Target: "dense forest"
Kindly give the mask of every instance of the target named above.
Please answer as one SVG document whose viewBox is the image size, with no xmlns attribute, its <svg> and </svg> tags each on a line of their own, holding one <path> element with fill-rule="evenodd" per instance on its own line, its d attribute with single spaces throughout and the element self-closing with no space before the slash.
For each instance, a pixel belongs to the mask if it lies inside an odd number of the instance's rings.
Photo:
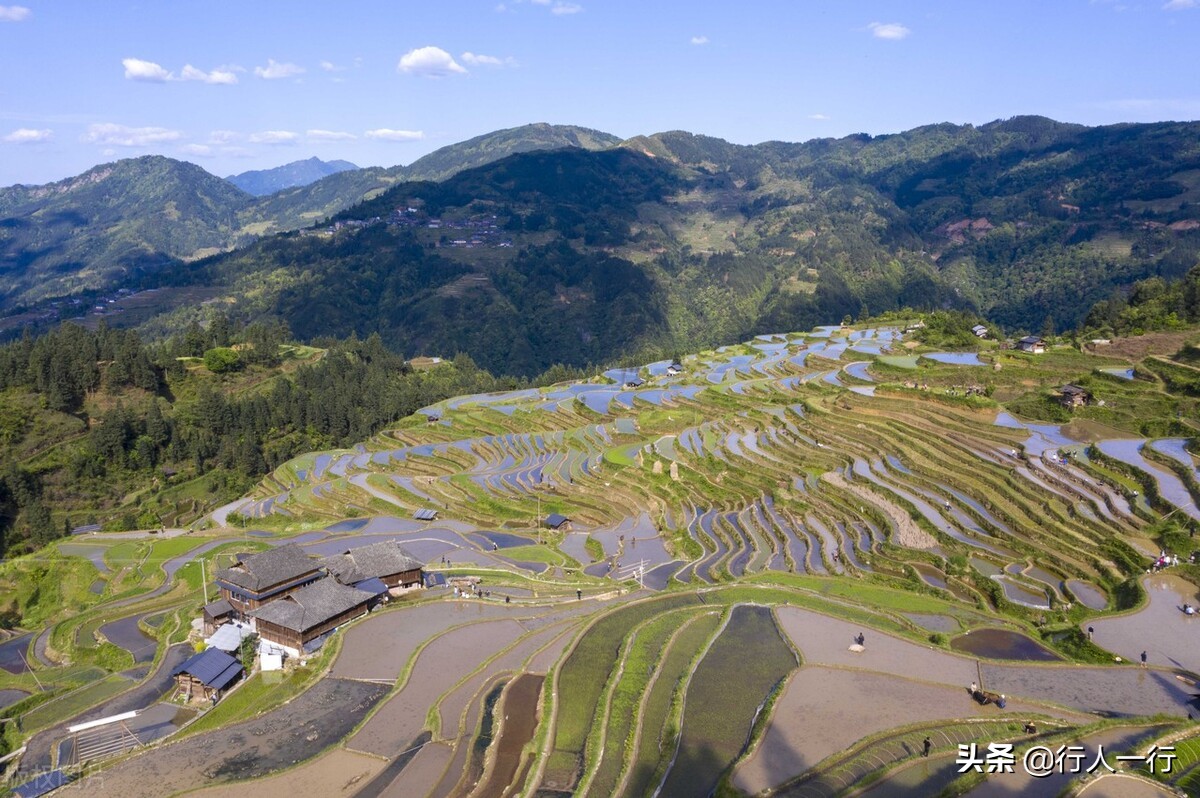
<svg viewBox="0 0 1200 798">
<path fill-rule="evenodd" d="M 291 333 L 281 325 L 238 326 L 219 314 L 205 326 L 195 325 L 160 344 L 147 345 L 133 332 L 105 327 L 93 332 L 70 323 L 36 339 L 30 336 L 0 348 L 0 445 L 5 465 L 0 475 L 0 554 L 34 549 L 82 522 L 103 522 L 112 527 L 151 527 L 163 524 L 174 507 L 167 501 L 152 500 L 152 494 L 202 478 L 205 506 L 239 495 L 268 471 L 300 452 L 350 445 L 426 405 L 454 395 L 519 386 L 513 379 L 496 379 L 464 354 L 428 371 L 414 370 L 376 336 L 323 341 L 323 348 L 298 350 L 287 343 Z M 542 376 L 549 381 L 580 375 L 560 366 Z M 133 502 L 126 496 L 146 492 Z"/>
<path fill-rule="evenodd" d="M 1200 155 L 1178 144 L 1195 133 L 1195 125 L 1165 123 L 1088 128 L 1036 118 L 1019 118 L 978 127 L 937 125 L 893 136 L 742 146 L 681 132 L 640 137 L 608 151 L 558 150 L 515 155 L 437 182 L 405 182 L 333 217 L 330 223 L 174 269 L 160 278 L 165 285 L 228 286 L 232 313 L 245 322 L 282 318 L 301 337 L 379 333 L 390 348 L 409 354 L 466 351 L 493 372 L 533 375 L 555 362 L 605 361 L 636 351 L 688 350 L 733 342 L 763 330 L 803 329 L 844 317 L 861 318 L 903 308 L 960 310 L 989 318 L 1006 332 L 1060 330 L 1077 327 L 1092 306 L 1141 279 L 1181 277 L 1200 260 Z M 195 317 L 184 308 L 155 322 L 156 331 L 178 329 Z"/>
<path fill-rule="evenodd" d="M 1179 278 L 1200 261 L 1200 159 L 1197 123 L 1126 124 L 1092 128 L 1035 117 L 1018 117 L 981 125 L 930 125 L 898 134 L 742 145 L 677 131 L 619 141 L 578 127 L 526 126 L 450 146 L 403 170 L 355 169 L 255 200 L 193 166 L 156 157 L 117 162 L 45 189 L 0 189 L 0 304 L 31 311 L 21 323 L 48 326 L 58 318 L 108 304 L 101 290 L 166 287 L 145 314 L 113 314 L 113 324 L 140 324 L 148 339 L 178 334 L 205 314 L 196 298 L 218 300 L 239 323 L 283 321 L 300 340 L 378 333 L 391 350 L 408 355 L 467 352 L 491 372 L 533 376 L 556 362 L 574 364 L 733 342 L 762 330 L 800 329 L 844 317 L 861 318 L 900 308 L 960 310 L 991 319 L 1005 332 L 1071 329 L 1084 321 L 1089 309 L 1140 280 Z M 301 231 L 261 236 L 326 219 Z M 217 252 L 257 238 L 243 250 Z"/>
</svg>

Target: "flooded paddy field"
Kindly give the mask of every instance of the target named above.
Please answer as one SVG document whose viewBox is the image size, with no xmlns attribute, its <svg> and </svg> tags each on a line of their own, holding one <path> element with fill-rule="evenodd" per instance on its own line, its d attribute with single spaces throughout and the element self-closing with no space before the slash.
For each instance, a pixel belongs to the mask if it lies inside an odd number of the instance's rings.
<svg viewBox="0 0 1200 798">
<path fill-rule="evenodd" d="M 214 546 L 254 539 L 258 548 L 294 541 L 315 557 L 393 539 L 424 563 L 437 588 L 412 594 L 336 633 L 340 652 L 314 687 L 256 719 L 159 746 L 111 766 L 113 788 L 124 796 L 175 792 L 364 795 L 631 795 L 706 794 L 726 772 L 739 790 L 834 794 L 860 777 L 883 777 L 869 794 L 919 795 L 945 784 L 945 751 L 977 734 L 1005 734 L 1026 715 L 1077 726 L 1099 717 L 1198 711 L 1179 672 L 1198 669 L 1181 603 L 1200 603 L 1197 591 L 1177 585 L 1127 616 L 1109 614 L 1128 597 L 1112 587 L 1144 570 L 1137 552 L 1158 553 L 1164 511 L 1131 499 L 1134 473 L 1083 451 L 1091 443 L 1186 485 L 1195 463 L 1182 436 L 1139 443 L 1147 432 L 1104 427 L 1081 408 L 1067 425 L 1028 398 L 1005 411 L 1003 397 L 1039 397 L 1070 379 L 1082 379 L 1119 411 L 1152 383 L 1098 376 L 1123 361 L 1063 351 L 1040 360 L 1004 351 L 909 354 L 900 330 L 830 326 L 808 335 L 782 333 L 672 361 L 609 369 L 607 378 L 446 399 L 388 427 L 360 446 L 301 455 L 227 508 L 263 515 L 262 533 L 226 529 L 165 564 L 165 584 L 135 597 L 92 539 L 71 541 L 63 552 L 114 569 L 96 584 L 122 596 L 88 617 L 85 625 L 136 656 L 144 674 L 155 649 L 136 621 L 150 618 L 161 633 L 181 640 L 200 600 L 191 572 L 177 569 Z M 973 703 L 966 691 L 973 681 L 1009 697 L 1006 711 Z M 479 579 L 491 598 L 454 599 L 448 584 Z M 321 715 L 320 696 L 331 689 L 354 718 Z M 0 644 L 0 668 L 29 649 L 30 636 Z M 1074 625 L 1094 628 L 1094 651 L 1071 646 Z M 61 656 L 60 631 L 39 628 L 28 632 Z M 933 735 L 934 757 L 916 763 L 913 746 Z M 962 403 L 964 383 L 997 389 Z M 488 738 L 476 740 L 491 706 L 499 712 Z M 408 517 L 431 508 L 440 516 L 428 523 Z M 3 675 L 22 693 L 29 675 Z M 1151 668 L 1128 665 L 1145 649 Z"/>
<path fill-rule="evenodd" d="M 1200 605 L 1200 588 L 1172 574 L 1165 573 L 1144 577 L 1142 583 L 1149 600 L 1143 608 L 1132 613 L 1087 621 L 1081 626 L 1094 628 L 1093 640 L 1099 645 L 1121 656 L 1128 662 L 1138 662 L 1142 650 L 1147 652 L 1148 661 L 1151 665 L 1183 669 L 1200 676 L 1200 614 L 1189 616 L 1182 611 L 1183 604 Z"/>
</svg>

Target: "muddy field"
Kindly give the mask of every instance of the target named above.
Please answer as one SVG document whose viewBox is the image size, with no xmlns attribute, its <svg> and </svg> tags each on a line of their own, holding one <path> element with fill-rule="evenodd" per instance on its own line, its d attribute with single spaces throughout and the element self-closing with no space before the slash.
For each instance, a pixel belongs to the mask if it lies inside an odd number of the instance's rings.
<svg viewBox="0 0 1200 798">
<path fill-rule="evenodd" d="M 530 618 L 550 612 L 552 608 L 527 608 L 465 599 L 458 601 L 437 602 L 380 614 L 347 630 L 343 650 L 331 672 L 336 677 L 396 681 L 415 651 L 431 637 L 459 624 L 499 618 Z"/>
<path fill-rule="evenodd" d="M 523 748 L 531 740 L 537 724 L 537 706 L 544 679 L 541 675 L 523 674 L 511 683 L 505 693 L 501 704 L 502 720 L 499 725 L 494 759 L 483 783 L 476 794 L 477 798 L 502 798 L 506 793 L 506 787 L 512 783 L 517 773 Z"/>
<path fill-rule="evenodd" d="M 893 728 L 920 722 L 974 717 L 994 718 L 1022 712 L 1033 713 L 1042 711 L 1030 704 L 1012 701 L 1004 711 L 992 706 L 982 707 L 971 699 L 966 689 L 952 686 L 935 686 L 881 674 L 816 667 L 803 667 L 793 678 L 776 705 L 761 742 L 755 752 L 735 770 L 733 782 L 738 788 L 753 794 L 786 781 L 867 736 Z"/>
<path fill-rule="evenodd" d="M 299 796 L 353 796 L 387 764 L 382 759 L 340 749 L 335 749 L 329 753 L 296 768 L 248 783 L 221 786 L 200 791 L 196 795 L 205 798 L 242 798 L 251 793 L 257 798 L 295 798 Z"/>
<path fill-rule="evenodd" d="M 161 796 L 205 786 L 260 777 L 293 765 L 315 755 L 343 738 L 388 691 L 384 685 L 327 677 L 288 704 L 260 718 L 170 744 L 118 764 L 104 773 L 103 783 L 90 793 L 95 796 L 118 796 L 122 798 Z"/>
<path fill-rule="evenodd" d="M 389 700 L 347 743 L 348 748 L 391 758 L 406 748 L 424 727 L 428 709 L 435 700 L 494 654 L 519 638 L 525 631 L 516 621 L 506 619 L 484 622 L 446 632 L 427 646 L 419 656 L 403 689 Z"/>
</svg>

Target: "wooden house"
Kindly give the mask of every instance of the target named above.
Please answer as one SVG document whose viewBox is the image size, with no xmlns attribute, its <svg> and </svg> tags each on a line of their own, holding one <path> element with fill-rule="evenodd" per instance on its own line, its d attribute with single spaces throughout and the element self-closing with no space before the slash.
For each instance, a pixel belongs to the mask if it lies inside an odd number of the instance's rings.
<svg viewBox="0 0 1200 798">
<path fill-rule="evenodd" d="M 569 527 L 570 519 L 562 514 L 556 513 L 552 513 L 545 518 L 543 523 L 548 528 L 557 530 L 565 527 Z"/>
<path fill-rule="evenodd" d="M 306 646 L 330 631 L 367 613 L 369 604 L 376 598 L 374 594 L 341 584 L 335 579 L 322 579 L 255 609 L 250 614 L 261 641 L 276 646 L 292 656 L 299 656 Z"/>
<path fill-rule="evenodd" d="M 347 550 L 343 553 L 321 559 L 319 564 L 341 584 L 362 589 L 369 589 L 363 586 L 371 580 L 379 580 L 390 590 L 403 590 L 422 587 L 424 583 L 424 564 L 394 540 L 377 543 Z"/>
<path fill-rule="evenodd" d="M 988 337 L 988 331 L 986 326 L 980 324 L 972 327 L 972 333 L 978 338 L 984 339 Z"/>
<path fill-rule="evenodd" d="M 237 681 L 244 672 L 243 666 L 232 656 L 216 648 L 210 648 L 193 656 L 175 668 L 172 672 L 179 690 L 188 701 L 217 701 L 224 690 Z"/>
<path fill-rule="evenodd" d="M 318 563 L 295 544 L 285 544 L 265 552 L 239 556 L 233 566 L 219 570 L 214 580 L 223 598 L 228 601 L 234 611 L 234 616 L 240 618 L 271 601 L 282 597 L 320 579 L 323 575 Z"/>
<path fill-rule="evenodd" d="M 1071 409 L 1086 406 L 1091 403 L 1092 399 L 1090 392 L 1079 386 L 1072 384 L 1063 385 L 1059 390 L 1059 401 L 1062 406 Z"/>
<path fill-rule="evenodd" d="M 1040 337 L 1031 335 L 1020 339 L 1017 343 L 1017 348 L 1021 351 L 1037 354 L 1045 353 L 1046 349 L 1045 341 Z"/>
<path fill-rule="evenodd" d="M 210 636 L 222 625 L 235 618 L 236 613 L 230 602 L 223 598 L 205 605 L 203 609 L 203 632 L 205 636 Z"/>
</svg>

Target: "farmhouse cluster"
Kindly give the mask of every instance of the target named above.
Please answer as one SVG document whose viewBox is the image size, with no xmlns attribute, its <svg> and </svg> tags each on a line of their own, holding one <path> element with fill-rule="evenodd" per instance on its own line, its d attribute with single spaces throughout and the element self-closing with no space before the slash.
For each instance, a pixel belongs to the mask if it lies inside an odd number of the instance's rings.
<svg viewBox="0 0 1200 798">
<path fill-rule="evenodd" d="M 395 541 L 383 541 L 319 559 L 308 556 L 297 544 L 286 544 L 261 553 L 240 555 L 231 566 L 220 570 L 214 579 L 222 598 L 204 606 L 204 630 L 210 646 L 233 651 L 248 634 L 257 633 L 264 659 L 286 656 L 299 657 L 318 648 L 326 634 L 395 596 L 424 586 L 424 565 Z"/>
</svg>

